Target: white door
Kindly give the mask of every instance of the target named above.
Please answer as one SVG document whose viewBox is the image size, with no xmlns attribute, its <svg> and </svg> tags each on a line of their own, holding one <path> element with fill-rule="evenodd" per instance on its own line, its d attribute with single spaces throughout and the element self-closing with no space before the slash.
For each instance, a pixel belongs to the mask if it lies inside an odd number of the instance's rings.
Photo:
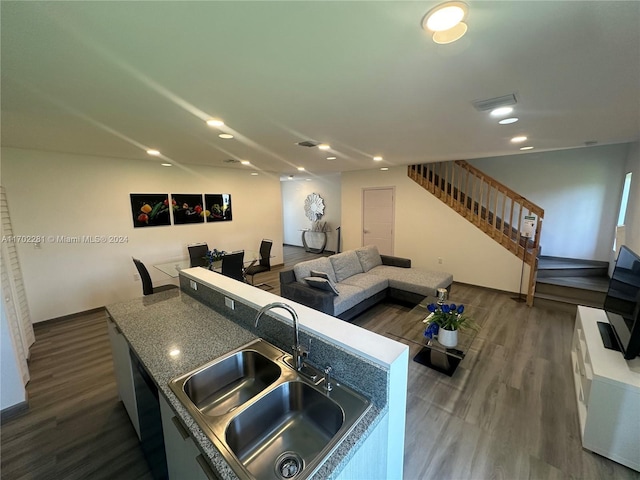
<svg viewBox="0 0 640 480">
<path fill-rule="evenodd" d="M 381 188 L 369 188 L 363 189 L 363 226 L 362 245 L 376 245 L 380 254 L 393 255 L 394 247 L 393 241 L 394 233 L 394 211 L 395 187 L 383 187 Z"/>
</svg>

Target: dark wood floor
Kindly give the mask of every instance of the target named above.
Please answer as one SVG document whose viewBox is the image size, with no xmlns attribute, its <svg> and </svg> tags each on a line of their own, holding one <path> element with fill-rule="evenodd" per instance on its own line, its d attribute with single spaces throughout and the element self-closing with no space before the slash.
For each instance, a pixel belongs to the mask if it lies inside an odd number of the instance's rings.
<svg viewBox="0 0 640 480">
<path fill-rule="evenodd" d="M 569 356 L 573 319 L 568 313 L 529 307 L 513 301 L 509 295 L 480 288 L 455 284 L 451 296 L 469 305 L 481 305 L 492 310 L 470 352 L 451 379 L 410 360 L 404 479 L 545 479 L 562 478 L 601 479 L 605 478 L 640 479 L 640 474 L 581 448 Z M 70 319 L 36 324 L 30 364 L 31 380 L 27 388 L 30 407 L 26 413 L 3 424 L 1 434 L 1 479 L 127 479 L 150 478 L 150 474 L 123 406 L 118 400 L 104 313 L 93 313 Z M 397 317 L 409 311 L 409 307 L 383 302 L 364 313 L 355 323 L 382 334 Z M 285 265 L 289 266 L 310 257 L 301 247 L 285 247 Z M 284 267 L 276 267 L 270 272 L 257 276 L 255 280 L 275 285 L 274 293 L 279 293 L 278 272 Z M 412 354 L 419 348 L 411 345 Z"/>
</svg>

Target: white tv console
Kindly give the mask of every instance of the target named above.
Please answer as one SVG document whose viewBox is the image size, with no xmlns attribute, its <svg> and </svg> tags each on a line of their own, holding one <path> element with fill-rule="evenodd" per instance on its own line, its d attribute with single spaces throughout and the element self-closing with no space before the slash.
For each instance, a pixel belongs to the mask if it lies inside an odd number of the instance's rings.
<svg viewBox="0 0 640 480">
<path fill-rule="evenodd" d="M 578 306 L 571 351 L 571 356 L 575 385 L 582 442 L 584 448 L 611 459 L 640 472 L 640 357 L 627 361 L 620 352 L 605 348 L 597 325 L 598 321 L 608 323 L 607 315 L 603 310 L 582 306 Z"/>
</svg>

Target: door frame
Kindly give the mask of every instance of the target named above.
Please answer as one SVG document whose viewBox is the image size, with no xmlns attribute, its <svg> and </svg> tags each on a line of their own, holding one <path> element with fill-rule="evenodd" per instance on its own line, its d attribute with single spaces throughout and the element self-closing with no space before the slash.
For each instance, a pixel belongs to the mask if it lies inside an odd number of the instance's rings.
<svg viewBox="0 0 640 480">
<path fill-rule="evenodd" d="M 361 200 L 361 246 L 364 246 L 364 222 L 365 200 L 365 192 L 375 190 L 391 190 L 392 195 L 391 216 L 392 227 L 391 238 L 391 244 L 392 256 L 395 251 L 395 210 L 396 188 L 395 186 L 381 186 L 377 187 L 362 187 Z"/>
</svg>

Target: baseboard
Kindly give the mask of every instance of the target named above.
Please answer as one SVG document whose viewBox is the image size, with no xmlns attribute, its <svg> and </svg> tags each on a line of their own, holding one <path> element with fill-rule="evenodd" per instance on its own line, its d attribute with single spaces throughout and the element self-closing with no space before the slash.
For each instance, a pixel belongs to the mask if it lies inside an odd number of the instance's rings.
<svg viewBox="0 0 640 480">
<path fill-rule="evenodd" d="M 0 411 L 0 424 L 3 425 L 7 422 L 23 414 L 29 409 L 29 405 L 27 400 L 24 401 L 10 407 L 4 409 Z"/>
</svg>

